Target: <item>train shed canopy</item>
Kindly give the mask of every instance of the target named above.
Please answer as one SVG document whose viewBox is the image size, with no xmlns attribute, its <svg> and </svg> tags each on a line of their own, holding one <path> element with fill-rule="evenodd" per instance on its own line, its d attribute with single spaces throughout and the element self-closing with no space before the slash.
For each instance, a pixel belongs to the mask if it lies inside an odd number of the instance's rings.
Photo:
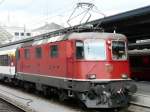
<svg viewBox="0 0 150 112">
<path fill-rule="evenodd" d="M 0 44 L 3 44 L 7 42 L 10 42 L 13 37 L 11 34 L 1 27 L 0 28 Z"/>
<path fill-rule="evenodd" d="M 99 27 L 103 27 L 106 32 L 113 32 L 115 30 L 117 32 L 125 34 L 128 38 L 129 43 L 135 43 L 137 39 L 138 40 L 149 39 L 150 37 L 150 6 L 147 6 L 145 7 L 133 10 L 119 14 L 107 17 L 103 19 L 99 19 L 91 22 L 90 23 L 94 25 L 99 25 Z"/>
</svg>

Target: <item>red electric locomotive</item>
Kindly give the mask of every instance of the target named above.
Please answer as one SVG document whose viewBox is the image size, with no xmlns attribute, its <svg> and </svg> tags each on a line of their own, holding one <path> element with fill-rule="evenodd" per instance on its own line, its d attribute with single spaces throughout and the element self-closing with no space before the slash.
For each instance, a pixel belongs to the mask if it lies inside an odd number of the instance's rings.
<svg viewBox="0 0 150 112">
<path fill-rule="evenodd" d="M 19 85 L 23 84 L 25 88 L 35 88 L 40 91 L 42 91 L 46 94 L 50 94 L 53 92 L 59 95 L 60 99 L 64 100 L 69 97 L 72 97 L 80 100 L 86 107 L 91 108 L 115 108 L 127 106 L 130 100 L 130 94 L 136 92 L 136 86 L 132 82 L 130 78 L 130 74 L 128 58 L 127 53 L 127 41 L 125 36 L 121 34 L 112 33 L 96 32 L 73 32 L 75 33 L 64 34 L 60 36 L 50 37 L 23 43 L 0 48 L 0 56 L 8 55 L 10 51 L 5 49 L 12 49 L 14 45 L 14 50 L 11 51 L 16 61 L 8 59 L 9 60 L 7 64 L 3 66 L 2 64 L 0 67 L 1 79 L 10 79 L 14 82 Z M 13 73 L 9 73 L 11 71 L 5 72 L 10 69 L 10 67 L 13 67 Z M 0 61 L 4 61 L 4 59 L 0 57 Z M 1 69 L 4 66 L 6 70 Z"/>
</svg>

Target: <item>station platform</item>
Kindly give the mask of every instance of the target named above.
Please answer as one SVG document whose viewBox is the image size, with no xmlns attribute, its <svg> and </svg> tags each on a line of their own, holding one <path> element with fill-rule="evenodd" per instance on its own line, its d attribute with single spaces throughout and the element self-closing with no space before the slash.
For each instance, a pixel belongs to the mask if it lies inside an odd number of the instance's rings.
<svg viewBox="0 0 150 112">
<path fill-rule="evenodd" d="M 150 112 L 150 82 L 146 82 L 140 81 L 142 82 L 139 81 L 134 83 L 137 85 L 138 89 L 137 93 L 134 94 L 131 102 L 131 106 L 129 108 L 130 111 L 139 112 Z"/>
</svg>

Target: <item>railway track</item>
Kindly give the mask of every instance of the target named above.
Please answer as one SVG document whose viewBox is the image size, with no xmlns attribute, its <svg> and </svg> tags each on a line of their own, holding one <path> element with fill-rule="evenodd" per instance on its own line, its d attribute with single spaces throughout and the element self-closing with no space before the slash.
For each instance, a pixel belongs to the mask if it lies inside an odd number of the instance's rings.
<svg viewBox="0 0 150 112">
<path fill-rule="evenodd" d="M 27 93 L 17 88 L 11 88 L 11 87 L 6 85 L 0 84 L 0 99 L 2 99 L 8 102 L 26 112 L 55 112 L 53 111 L 62 112 L 112 112 L 111 108 L 110 110 L 95 110 L 89 109 L 91 110 L 86 109 L 84 110 L 76 103 L 78 102 L 72 102 L 72 100 L 69 104 L 69 102 L 65 103 L 59 102 L 60 101 L 53 99 L 55 100 L 50 100 L 45 98 L 31 93 Z M 121 112 L 129 112 L 125 110 Z"/>
<path fill-rule="evenodd" d="M 31 93 L 27 93 L 21 90 L 16 88 L 12 88 L 6 85 L 0 84 L 0 99 L 4 99 L 2 100 L 6 101 L 20 109 L 26 112 L 56 112 L 54 111 L 61 112 L 96 112 L 93 110 L 83 110 L 79 107 L 73 102 L 72 101 L 69 105 L 69 103 L 65 104 L 67 103 L 60 103 L 59 101 L 55 101 L 55 99 L 51 100 L 45 98 Z M 1 110 L 0 112 L 2 112 Z"/>
<path fill-rule="evenodd" d="M 100 110 L 101 111 L 87 110 L 83 110 L 75 105 L 69 104 L 63 104 L 56 101 L 50 100 L 48 100 L 42 97 L 40 97 L 36 95 L 29 93 L 27 93 L 19 89 L 19 90 L 16 88 L 12 88 L 8 86 L 0 84 L 0 99 L 2 99 L 12 104 L 18 108 L 26 112 L 48 112 L 52 111 L 63 112 L 103 112 Z M 138 87 L 138 92 L 135 94 L 134 95 L 131 102 L 131 105 L 128 109 L 120 111 L 123 112 L 150 112 L 150 91 L 149 87 L 150 83 L 142 82 L 143 83 L 140 82 L 136 83 Z M 0 112 L 4 112 L 6 111 L 1 111 L 0 109 Z M 17 112 L 19 111 L 14 111 Z"/>
</svg>

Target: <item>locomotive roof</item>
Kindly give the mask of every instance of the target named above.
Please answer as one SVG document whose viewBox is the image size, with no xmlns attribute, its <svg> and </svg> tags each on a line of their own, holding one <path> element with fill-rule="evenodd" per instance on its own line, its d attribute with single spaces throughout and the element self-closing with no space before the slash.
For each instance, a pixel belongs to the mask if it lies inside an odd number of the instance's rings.
<svg viewBox="0 0 150 112">
<path fill-rule="evenodd" d="M 66 40 L 77 40 L 92 39 L 108 39 L 106 38 L 115 39 L 126 39 L 126 37 L 124 35 L 116 33 L 110 33 L 100 32 L 102 33 L 96 32 L 85 32 L 81 33 L 73 33 L 61 35 L 56 36 L 44 39 L 37 40 L 33 42 L 29 43 L 31 44 L 34 46 L 35 45 L 40 45 L 45 43 L 56 42 Z M 27 45 L 28 43 L 27 43 L 26 43 L 21 46 L 29 46 Z"/>
<path fill-rule="evenodd" d="M 106 38 L 115 39 L 119 39 L 117 38 L 122 39 L 126 39 L 126 37 L 124 35 L 116 33 L 110 33 L 100 32 L 102 33 L 98 32 L 87 32 L 89 33 L 85 32 L 87 33 L 74 33 L 70 34 L 68 38 L 69 40 L 74 39 L 82 39 L 80 40 L 85 39 L 108 39 Z"/>
<path fill-rule="evenodd" d="M 92 39 L 108 39 L 106 38 L 115 39 L 126 39 L 126 37 L 124 35 L 116 33 L 112 33 L 100 32 L 72 32 L 74 33 L 69 33 L 61 35 L 55 36 L 54 36 L 47 38 L 43 39 L 42 37 L 40 40 L 40 38 L 36 40 L 35 38 L 35 40 L 33 39 L 25 41 L 19 43 L 19 42 L 7 44 L 8 45 L 2 45 L 0 48 L 2 49 L 8 46 L 17 46 L 16 49 L 18 46 L 16 45 L 20 45 L 21 48 L 21 46 L 23 47 L 33 45 L 33 46 L 36 45 L 40 45 L 45 43 L 56 42 L 66 40 L 77 40 Z"/>
</svg>

